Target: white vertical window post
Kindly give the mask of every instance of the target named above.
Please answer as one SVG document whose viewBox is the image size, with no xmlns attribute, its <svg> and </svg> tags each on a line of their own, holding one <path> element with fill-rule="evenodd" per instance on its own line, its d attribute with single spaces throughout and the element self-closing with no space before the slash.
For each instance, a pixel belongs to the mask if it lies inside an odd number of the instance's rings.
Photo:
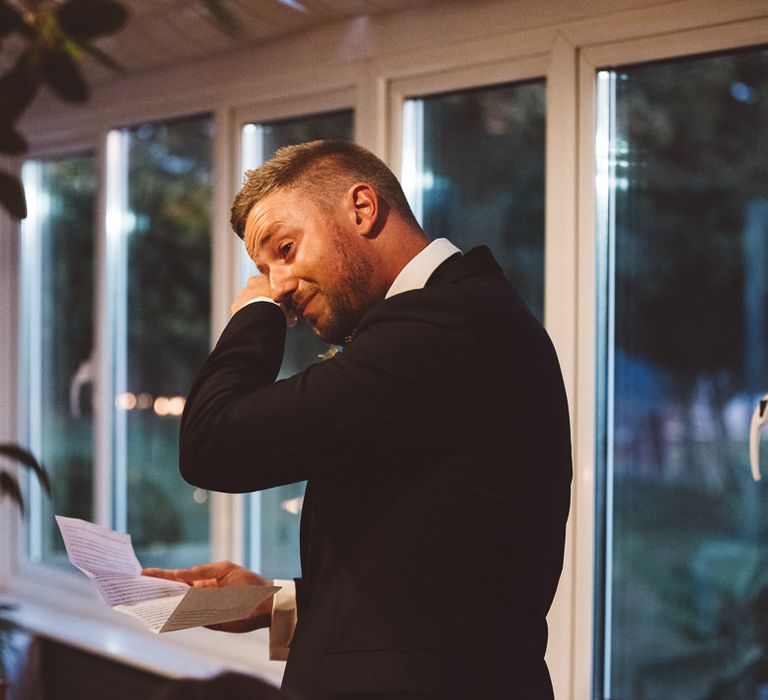
<svg viewBox="0 0 768 700">
<path fill-rule="evenodd" d="M 114 129 L 107 136 L 106 162 L 105 257 L 100 261 L 102 270 L 99 303 L 104 305 L 100 313 L 101 325 L 99 329 L 101 344 L 100 383 L 97 441 L 98 469 L 108 469 L 111 462 L 111 514 L 100 512 L 101 517 L 107 517 L 107 524 L 124 533 L 127 526 L 127 485 L 126 462 L 127 446 L 126 413 L 118 408 L 119 397 L 126 392 L 127 360 L 127 239 L 131 226 L 127 200 L 128 162 L 128 134 Z"/>
<path fill-rule="evenodd" d="M 33 454 L 40 455 L 42 451 L 42 289 L 43 282 L 42 265 L 42 221 L 47 216 L 49 203 L 48 193 L 43 190 L 42 173 L 42 163 L 35 161 L 27 161 L 22 168 L 22 176 L 29 205 L 27 218 L 21 222 L 21 307 L 23 311 L 20 355 L 21 375 L 19 402 L 19 415 L 23 417 L 21 439 Z M 30 560 L 39 562 L 42 557 L 41 514 L 41 498 L 40 487 L 35 479 L 28 479 L 28 498 L 29 518 L 27 532 L 27 546 Z"/>
<path fill-rule="evenodd" d="M 261 572 L 262 564 L 261 537 L 261 492 L 255 492 L 248 495 L 248 503 L 246 521 L 246 542 L 248 562 L 251 569 Z M 242 171 L 254 169 L 260 166 L 264 161 L 263 126 L 256 124 L 247 124 L 242 127 L 240 160 Z M 244 286 L 249 277 L 258 273 L 243 247 L 240 262 L 239 276 Z"/>
<path fill-rule="evenodd" d="M 240 168 L 241 172 L 257 168 L 264 163 L 264 128 L 258 124 L 247 124 L 242 127 L 241 139 Z M 240 266 L 238 273 L 242 287 L 246 284 L 249 277 L 258 273 L 253 262 L 244 247 L 241 247 Z"/>
<path fill-rule="evenodd" d="M 213 114 L 212 169 L 211 273 L 211 345 L 214 345 L 230 318 L 229 308 L 235 293 L 240 286 L 241 248 L 229 227 L 229 216 L 234 188 L 239 185 L 241 178 L 238 158 L 232 156 L 232 145 L 236 140 L 236 128 L 229 108 L 221 107 Z M 211 553 L 213 561 L 228 560 L 241 564 L 245 564 L 246 520 L 245 508 L 248 502 L 246 495 L 209 492 L 198 489 L 195 493 L 197 497 L 210 497 L 210 519 Z"/>
<path fill-rule="evenodd" d="M 595 198 L 596 232 L 598 243 L 598 332 L 601 338 L 598 342 L 598 377 L 598 405 L 603 409 L 597 423 L 603 422 L 603 429 L 597 432 L 606 441 L 602 448 L 605 456 L 604 469 L 603 532 L 602 587 L 602 652 L 595 661 L 602 663 L 602 669 L 595 669 L 596 676 L 602 673 L 603 697 L 611 697 L 611 640 L 612 592 L 611 575 L 612 570 L 613 484 L 614 403 L 615 273 L 615 210 L 616 176 L 616 74 L 612 71 L 600 71 L 597 75 L 595 151 Z"/>
<path fill-rule="evenodd" d="M 418 99 L 409 99 L 404 101 L 403 106 L 402 140 L 403 146 L 402 152 L 401 183 L 405 194 L 418 221 L 423 224 L 423 189 L 424 179 L 423 168 L 424 116 L 423 101 Z"/>
</svg>

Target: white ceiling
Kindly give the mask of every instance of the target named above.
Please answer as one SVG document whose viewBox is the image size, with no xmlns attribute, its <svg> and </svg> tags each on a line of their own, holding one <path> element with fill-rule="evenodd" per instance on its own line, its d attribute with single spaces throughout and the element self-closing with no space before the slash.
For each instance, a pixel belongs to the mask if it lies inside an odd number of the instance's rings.
<svg viewBox="0 0 768 700">
<path fill-rule="evenodd" d="M 101 40 L 98 45 L 131 73 L 146 69 L 238 49 L 329 22 L 364 15 L 378 14 L 432 4 L 436 0 L 226 0 L 226 5 L 236 22 L 238 33 L 234 36 L 227 34 L 210 14 L 203 0 L 122 0 L 130 12 L 130 19 L 126 27 L 118 34 Z"/>
<path fill-rule="evenodd" d="M 201 58 L 252 46 L 327 23 L 367 15 L 381 14 L 438 3 L 442 0 L 222 0 L 235 22 L 238 32 L 234 35 L 228 34 L 207 10 L 206 0 L 120 0 L 129 12 L 129 19 L 125 27 L 116 34 L 99 39 L 95 45 L 120 64 L 128 74 L 134 74 L 157 67 Z M 0 47 L 0 74 L 10 67 L 27 44 L 26 40 L 13 36 L 4 38 Z M 113 78 L 115 74 L 86 57 L 84 67 L 89 84 Z"/>
</svg>

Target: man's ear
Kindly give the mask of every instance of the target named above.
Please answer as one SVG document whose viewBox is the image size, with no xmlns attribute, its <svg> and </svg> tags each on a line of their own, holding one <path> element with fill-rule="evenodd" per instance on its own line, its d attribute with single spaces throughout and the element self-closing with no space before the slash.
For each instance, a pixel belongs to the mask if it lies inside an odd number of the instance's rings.
<svg viewBox="0 0 768 700">
<path fill-rule="evenodd" d="M 347 192 L 347 211 L 351 221 L 358 233 L 365 236 L 375 236 L 380 228 L 376 225 L 380 215 L 380 202 L 374 189 L 368 183 L 354 183 Z"/>
</svg>

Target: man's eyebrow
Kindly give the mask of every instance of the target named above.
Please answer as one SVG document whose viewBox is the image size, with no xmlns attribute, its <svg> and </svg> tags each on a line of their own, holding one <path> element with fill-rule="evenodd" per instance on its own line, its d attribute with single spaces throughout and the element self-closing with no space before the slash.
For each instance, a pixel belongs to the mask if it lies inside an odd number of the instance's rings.
<svg viewBox="0 0 768 700">
<path fill-rule="evenodd" d="M 255 254 L 259 252 L 266 246 L 273 236 L 274 231 L 270 230 L 260 237 L 256 246 Z"/>
<path fill-rule="evenodd" d="M 260 237 L 252 250 L 248 250 L 249 255 L 253 260 L 265 246 L 273 236 L 273 231 L 268 230 Z"/>
</svg>

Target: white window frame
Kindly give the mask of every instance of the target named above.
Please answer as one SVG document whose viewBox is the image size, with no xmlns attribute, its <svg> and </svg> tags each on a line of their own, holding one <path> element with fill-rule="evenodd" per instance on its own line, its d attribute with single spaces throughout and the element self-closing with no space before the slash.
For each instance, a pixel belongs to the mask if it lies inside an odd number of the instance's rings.
<svg viewBox="0 0 768 700">
<path fill-rule="evenodd" d="M 244 143 L 243 131 L 246 125 L 252 124 L 257 126 L 278 121 L 296 119 L 345 110 L 352 111 L 356 130 L 356 87 L 354 83 L 345 83 L 327 79 L 322 83 L 313 85 L 313 91 L 307 95 L 285 99 L 269 99 L 239 108 L 234 111 L 234 144 L 232 163 L 233 188 L 229 199 L 230 203 L 240 187 L 244 170 L 253 166 L 243 163 Z M 258 569 L 255 562 L 261 562 L 260 532 L 261 492 L 254 492 L 248 497 L 238 495 L 229 497 L 232 504 L 233 522 L 233 540 L 237 538 L 240 560 L 249 562 Z M 230 279 L 230 303 L 235 297 L 237 292 L 243 285 L 245 276 L 256 272 L 248 272 L 244 262 L 246 258 L 242 241 L 228 228 L 226 235 L 235 272 Z M 264 570 L 263 575 L 269 576 L 274 574 Z M 245 532 L 248 526 L 251 532 Z"/>
<path fill-rule="evenodd" d="M 211 63 L 215 79 L 198 86 L 199 64 L 168 68 L 109 87 L 95 97 L 86 114 L 64 109 L 30 118 L 31 158 L 71 149 L 73 139 L 97 144 L 102 174 L 107 131 L 130 124 L 209 112 L 215 115 L 213 216 L 212 339 L 225 323 L 236 283 L 238 245 L 227 224 L 231 198 L 241 179 L 237 167 L 241 122 L 317 113 L 327 91 L 351 91 L 357 140 L 399 169 L 403 96 L 507 82 L 527 77 L 547 78 L 545 322 L 558 350 L 571 406 L 575 471 L 563 575 L 550 617 L 551 632 L 548 657 L 558 699 L 587 700 L 592 697 L 592 630 L 594 589 L 596 352 L 595 139 L 595 75 L 598 68 L 767 43 L 768 5 L 764 0 L 676 0 L 653 5 L 637 0 L 558 0 L 544 5 L 537 0 L 497 0 L 468 8 L 466 3 L 446 3 L 439 13 L 427 8 L 384 19 L 328 25 Z M 278 678 L 282 665 L 266 661 L 266 636 L 260 632 L 242 639 L 195 630 L 172 637 L 152 637 L 103 608 L 81 576 L 50 571 L 21 560 L 15 513 L 9 503 L 0 502 L 0 529 L 13 535 L 0 541 L 0 592 L 24 600 L 21 617 L 33 628 L 85 648 L 171 675 L 209 673 L 225 665 Z M 0 377 L 12 396 L 17 394 L 16 366 L 18 246 L 12 222 L 0 213 Z M 212 506 L 212 557 L 242 558 L 242 497 L 215 496 Z M 0 435 L 14 440 L 17 413 L 14 401 L 0 395 Z M 112 446 L 97 441 L 97 460 L 104 464 Z M 111 487 L 103 476 L 95 486 L 104 501 Z M 108 523 L 110 511 L 99 509 L 96 519 Z M 104 221 L 104 192 L 98 221 Z M 101 284 L 105 271 L 96 270 Z"/>
<path fill-rule="evenodd" d="M 90 153 L 97 162 L 101 152 L 95 140 L 82 130 L 75 129 L 49 133 L 44 141 L 36 145 L 27 156 L 26 160 L 44 161 L 48 159 L 56 159 Z M 36 383 L 36 378 L 16 373 L 19 384 L 19 393 L 14 421 L 19 427 L 12 439 L 20 441 L 35 454 L 39 454 L 39 446 L 36 442 L 36 436 L 27 435 L 26 419 L 22 417 L 28 402 L 24 395 L 29 379 Z M 18 528 L 13 539 L 14 549 L 14 562 L 22 576 L 32 578 L 43 575 L 49 570 L 38 563 L 29 561 L 21 555 L 27 548 L 27 538 L 22 529 Z M 40 515 L 36 511 L 43 496 L 37 480 L 31 479 L 28 484 L 28 502 L 29 518 L 36 518 Z M 21 306 L 23 302 L 21 287 L 28 272 L 22 269 L 22 248 L 23 242 L 19 241 L 19 247 L 14 253 L 19 256 L 16 260 L 19 273 L 19 303 L 16 321 L 18 330 L 22 330 Z M 20 371 L 27 367 L 25 353 L 34 354 L 34 349 L 22 347 L 17 343 L 17 351 L 20 355 L 18 364 Z M 95 492 L 102 477 L 102 470 L 94 465 L 94 495 L 92 505 L 97 501 Z M 93 347 L 92 351 L 95 355 L 98 344 L 97 329 L 94 324 Z M 96 288 L 94 283 L 93 295 L 94 323 L 97 309 Z M 39 523 L 33 521 L 30 526 L 35 530 L 39 530 Z M 19 161 L 18 173 L 21 177 L 22 166 Z M 97 246 L 94 244 L 94 260 L 97 255 Z M 19 338 L 20 334 L 14 333 L 14 337 Z M 94 423 L 94 432 L 99 429 Z M 98 271 L 94 270 L 94 281 Z M 98 210 L 95 214 L 95 221 L 98 216 Z"/>
<path fill-rule="evenodd" d="M 597 176 L 596 155 L 598 147 L 596 136 L 598 86 L 596 78 L 598 71 L 624 65 L 732 50 L 768 43 L 768 16 L 741 21 L 712 22 L 713 26 L 698 27 L 672 32 L 659 32 L 647 37 L 611 42 L 593 41 L 584 45 L 579 56 L 579 183 L 595 183 Z M 580 385 L 575 409 L 580 417 L 576 439 L 576 462 L 580 467 L 577 477 L 592 494 L 599 486 L 594 467 L 598 459 L 596 452 L 596 412 L 600 398 L 596 394 L 595 353 L 597 335 L 605 330 L 598 327 L 597 304 L 598 209 L 596 189 L 583 187 L 579 194 L 579 216 L 578 221 L 580 300 L 578 311 L 578 369 Z M 587 541 L 586 533 L 594 533 L 597 524 L 594 503 L 574 498 L 576 529 L 583 535 L 576 542 L 574 577 L 574 626 L 577 632 L 574 654 L 573 698 L 593 697 L 592 680 L 592 634 L 585 631 L 593 625 L 595 556 L 593 535 Z M 649 30 L 654 31 L 654 18 L 648 16 Z M 709 17 L 698 17 L 705 26 Z"/>
</svg>

